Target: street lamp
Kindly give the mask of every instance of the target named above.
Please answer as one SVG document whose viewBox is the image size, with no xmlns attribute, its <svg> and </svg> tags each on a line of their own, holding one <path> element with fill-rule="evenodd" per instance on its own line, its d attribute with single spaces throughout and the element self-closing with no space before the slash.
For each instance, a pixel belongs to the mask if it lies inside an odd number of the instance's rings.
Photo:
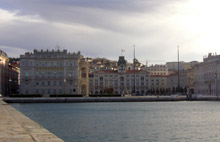
<svg viewBox="0 0 220 142">
<path fill-rule="evenodd" d="M 218 93 L 217 88 L 218 90 L 217 85 L 217 78 L 218 74 L 216 72 L 215 75 L 215 93 L 218 98 Z"/>
<path fill-rule="evenodd" d="M 66 79 L 64 79 L 64 95 L 65 93 L 65 89 L 66 83 Z"/>
<path fill-rule="evenodd" d="M 9 78 L 10 88 L 10 96 L 11 94 L 11 84 L 12 80 L 13 79 Z"/>
</svg>

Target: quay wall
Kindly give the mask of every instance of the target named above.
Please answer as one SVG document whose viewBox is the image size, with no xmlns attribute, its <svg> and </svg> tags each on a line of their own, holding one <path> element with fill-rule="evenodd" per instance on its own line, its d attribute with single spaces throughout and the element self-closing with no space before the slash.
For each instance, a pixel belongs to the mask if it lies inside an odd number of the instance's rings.
<svg viewBox="0 0 220 142">
<path fill-rule="evenodd" d="M 129 97 L 77 97 L 69 98 L 71 97 L 63 98 L 23 98 L 4 98 L 3 100 L 8 103 L 81 103 L 100 102 L 154 102 L 171 101 L 220 101 L 220 98 L 211 96 L 203 97 L 201 98 L 189 99 L 184 96 L 175 97 L 165 96 L 150 96 L 140 97 L 133 96 Z"/>
</svg>

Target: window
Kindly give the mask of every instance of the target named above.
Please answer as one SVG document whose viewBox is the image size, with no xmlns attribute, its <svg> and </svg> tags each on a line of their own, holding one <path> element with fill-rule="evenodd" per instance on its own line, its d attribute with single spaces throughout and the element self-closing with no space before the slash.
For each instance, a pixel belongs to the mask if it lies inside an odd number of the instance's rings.
<svg viewBox="0 0 220 142">
<path fill-rule="evenodd" d="M 50 81 L 48 81 L 48 86 L 50 86 Z"/>
<path fill-rule="evenodd" d="M 28 77 L 29 76 L 29 72 L 25 72 L 25 77 Z"/>
<path fill-rule="evenodd" d="M 86 69 L 84 68 L 82 68 L 81 72 L 81 76 L 82 78 L 86 78 Z"/>
<path fill-rule="evenodd" d="M 36 82 L 36 86 L 40 85 L 39 84 L 39 82 Z"/>
<path fill-rule="evenodd" d="M 103 81 L 103 77 L 100 77 L 100 81 Z"/>
<path fill-rule="evenodd" d="M 120 81 L 124 81 L 124 77 L 122 75 L 120 78 Z"/>
<path fill-rule="evenodd" d="M 43 71 L 42 73 L 42 77 L 44 77 L 45 76 Z"/>
<path fill-rule="evenodd" d="M 56 81 L 54 81 L 54 86 L 56 86 Z"/>
<path fill-rule="evenodd" d="M 39 72 L 36 72 L 36 78 L 40 77 L 39 76 Z"/>
<path fill-rule="evenodd" d="M 48 77 L 50 77 L 50 72 L 48 72 Z"/>
<path fill-rule="evenodd" d="M 59 77 L 62 77 L 63 74 L 61 73 L 63 72 L 59 72 Z"/>
</svg>

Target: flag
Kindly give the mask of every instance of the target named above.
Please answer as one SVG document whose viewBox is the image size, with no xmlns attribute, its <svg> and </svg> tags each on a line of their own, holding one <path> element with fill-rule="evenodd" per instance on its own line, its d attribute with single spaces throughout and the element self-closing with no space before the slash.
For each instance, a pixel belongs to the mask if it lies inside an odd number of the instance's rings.
<svg viewBox="0 0 220 142">
<path fill-rule="evenodd" d="M 125 50 L 121 49 L 121 52 L 125 52 Z"/>
</svg>

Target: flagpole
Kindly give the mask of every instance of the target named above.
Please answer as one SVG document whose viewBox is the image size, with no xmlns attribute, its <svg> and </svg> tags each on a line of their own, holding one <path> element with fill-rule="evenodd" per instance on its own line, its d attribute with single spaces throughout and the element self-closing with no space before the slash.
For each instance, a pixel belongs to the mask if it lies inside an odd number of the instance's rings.
<svg viewBox="0 0 220 142">
<path fill-rule="evenodd" d="M 136 68 L 135 61 L 135 45 L 133 46 L 134 48 L 134 55 L 133 64 L 134 70 L 133 68 L 134 74 L 134 93 L 133 91 L 134 95 L 136 95 L 136 87 L 135 86 L 136 82 L 136 78 L 135 69 L 136 71 L 135 66 Z"/>
</svg>

